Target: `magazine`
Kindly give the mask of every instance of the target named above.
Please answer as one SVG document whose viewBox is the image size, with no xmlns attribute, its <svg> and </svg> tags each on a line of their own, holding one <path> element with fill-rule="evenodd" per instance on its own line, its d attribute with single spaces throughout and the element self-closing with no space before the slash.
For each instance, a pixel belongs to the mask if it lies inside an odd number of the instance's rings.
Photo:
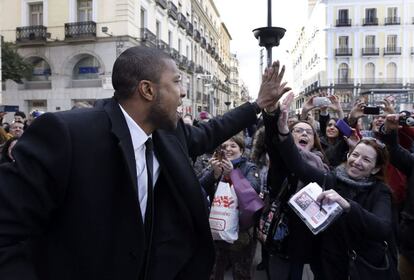
<svg viewBox="0 0 414 280">
<path fill-rule="evenodd" d="M 320 203 L 316 201 L 317 197 L 323 192 L 322 188 L 316 183 L 310 183 L 292 196 L 288 202 L 290 206 L 296 213 L 305 223 L 312 232 L 315 235 L 319 233 L 328 227 L 336 218 L 340 216 L 343 211 L 342 207 L 338 203 L 334 202 L 335 203 L 321 205 Z"/>
</svg>

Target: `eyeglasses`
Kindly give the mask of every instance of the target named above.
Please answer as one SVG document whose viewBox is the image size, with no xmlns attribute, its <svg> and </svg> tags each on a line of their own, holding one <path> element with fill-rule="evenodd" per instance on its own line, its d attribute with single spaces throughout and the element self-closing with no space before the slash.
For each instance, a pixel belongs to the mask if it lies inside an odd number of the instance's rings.
<svg viewBox="0 0 414 280">
<path fill-rule="evenodd" d="M 359 142 L 359 143 L 364 140 L 373 141 L 375 141 L 378 146 L 382 149 L 386 148 L 385 147 L 385 144 L 378 139 L 373 137 L 363 137 Z"/>
<path fill-rule="evenodd" d="M 292 132 L 296 133 L 301 134 L 304 132 L 305 132 L 309 135 L 313 135 L 314 133 L 312 129 L 307 129 L 299 127 L 296 127 L 292 129 Z"/>
</svg>

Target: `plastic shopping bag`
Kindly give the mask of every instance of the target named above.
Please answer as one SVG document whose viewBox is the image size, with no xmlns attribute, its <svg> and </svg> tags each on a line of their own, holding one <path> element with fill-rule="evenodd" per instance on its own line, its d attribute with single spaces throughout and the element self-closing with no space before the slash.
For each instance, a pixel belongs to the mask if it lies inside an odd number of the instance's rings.
<svg viewBox="0 0 414 280">
<path fill-rule="evenodd" d="M 209 221 L 212 234 L 214 240 L 222 240 L 227 242 L 232 243 L 238 239 L 239 219 L 238 203 L 236 194 L 234 188 L 227 183 L 223 182 L 219 182 L 212 204 L 210 214 Z"/>
</svg>

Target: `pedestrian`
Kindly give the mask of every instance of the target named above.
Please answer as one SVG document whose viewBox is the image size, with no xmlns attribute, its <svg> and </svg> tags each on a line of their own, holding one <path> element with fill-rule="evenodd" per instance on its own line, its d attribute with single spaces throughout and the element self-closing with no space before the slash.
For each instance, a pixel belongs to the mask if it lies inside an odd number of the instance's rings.
<svg viewBox="0 0 414 280">
<path fill-rule="evenodd" d="M 160 50 L 138 46 L 127 49 L 115 61 L 112 72 L 113 98 L 98 101 L 95 107 L 55 113 L 46 113 L 37 118 L 19 140 L 13 151 L 14 163 L 0 165 L 0 279 L 40 279 L 44 280 L 71 279 L 83 280 L 98 279 L 153 279 L 157 280 L 180 279 L 208 279 L 214 260 L 214 249 L 208 222 L 208 216 L 200 186 L 188 157 L 200 155 L 218 145 L 255 121 L 259 112 L 279 99 L 287 90 L 280 83 L 284 71 L 279 72 L 279 64 L 275 63 L 267 71 L 274 74 L 263 81 L 256 101 L 244 104 L 218 119 L 213 119 L 199 128 L 184 125 L 177 111 L 185 94 L 181 76 L 174 60 Z"/>
</svg>

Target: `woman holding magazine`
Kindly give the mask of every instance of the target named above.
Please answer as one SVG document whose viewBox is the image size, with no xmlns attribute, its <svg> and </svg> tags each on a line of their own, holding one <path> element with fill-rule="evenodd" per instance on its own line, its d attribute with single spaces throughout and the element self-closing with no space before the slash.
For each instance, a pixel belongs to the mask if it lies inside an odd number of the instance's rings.
<svg viewBox="0 0 414 280">
<path fill-rule="evenodd" d="M 338 203 L 344 210 L 341 216 L 324 231 L 318 235 L 322 239 L 320 245 L 320 254 L 322 265 L 322 273 L 319 277 L 323 279 L 348 279 L 354 270 L 349 268 L 350 256 L 358 256 L 358 260 L 362 258 L 374 267 L 382 270 L 378 277 L 376 269 L 367 270 L 362 279 L 396 279 L 395 264 L 389 252 L 393 250 L 391 193 L 384 181 L 388 155 L 385 145 L 372 138 L 365 138 L 359 141 L 356 146 L 350 149 L 347 157 L 347 161 L 330 172 L 316 168 L 304 160 L 294 140 L 295 128 L 287 125 L 288 108 L 293 100 L 293 95 L 289 94 L 281 104 L 280 109 L 267 119 L 267 132 L 273 148 L 277 149 L 287 169 L 293 173 L 305 184 L 315 182 L 327 189 L 318 196 L 317 201 L 323 204 Z M 389 248 L 386 250 L 384 241 L 388 244 Z"/>
<path fill-rule="evenodd" d="M 316 279 L 320 279 L 321 272 L 319 236 L 313 235 L 302 221 L 289 207 L 286 203 L 283 207 L 284 217 L 281 224 L 276 232 L 280 232 L 274 240 L 272 245 L 268 249 L 271 254 L 269 259 L 268 270 L 271 279 L 284 280 L 301 280 L 305 263 L 309 264 Z M 293 169 L 284 164 L 282 156 L 282 151 L 274 142 L 271 135 L 277 135 L 277 130 L 276 123 L 271 116 L 265 113 L 264 117 L 266 136 L 265 135 L 266 147 L 270 162 L 267 185 L 269 189 L 271 199 L 276 197 L 287 179 L 289 185 L 288 192 L 291 194 L 295 193 L 307 184 L 302 179 L 294 174 Z M 322 149 L 319 138 L 314 127 L 308 121 L 297 121 L 291 124 L 292 140 L 297 149 L 301 160 L 321 172 L 325 173 L 329 172 L 327 161 Z"/>
</svg>

